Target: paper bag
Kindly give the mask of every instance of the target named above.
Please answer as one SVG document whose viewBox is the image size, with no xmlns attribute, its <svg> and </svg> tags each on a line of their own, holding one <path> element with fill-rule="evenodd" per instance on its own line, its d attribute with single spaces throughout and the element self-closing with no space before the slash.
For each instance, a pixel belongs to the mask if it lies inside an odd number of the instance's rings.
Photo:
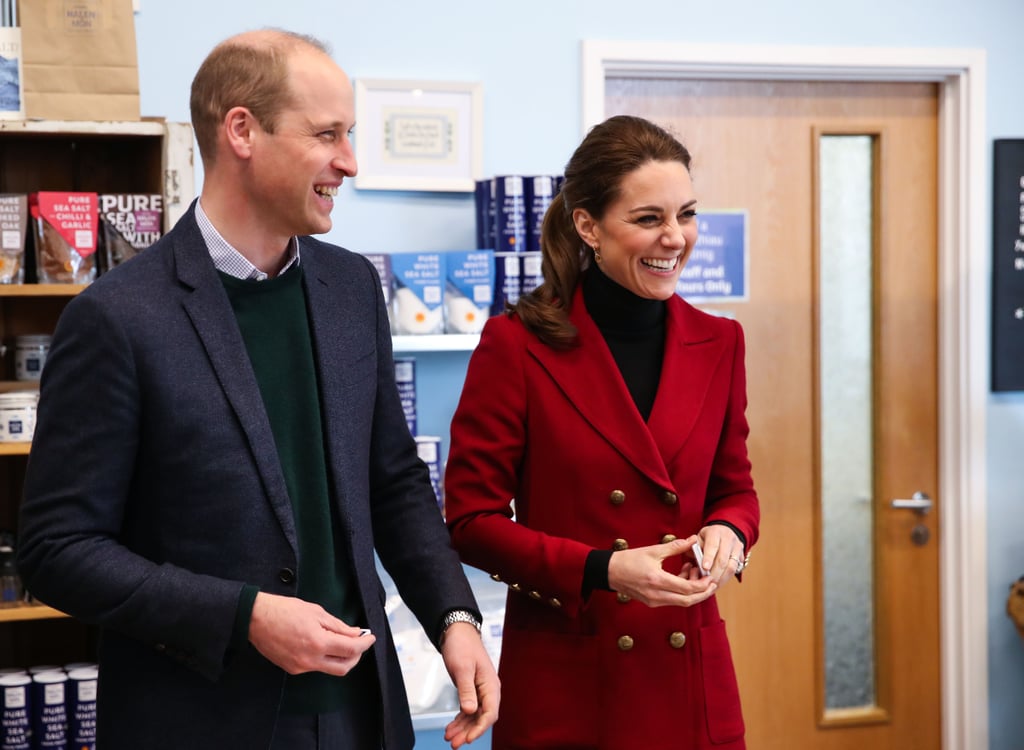
<svg viewBox="0 0 1024 750">
<path fill-rule="evenodd" d="M 140 120 L 138 68 L 132 0 L 19 0 L 18 15 L 22 36 L 23 91 L 26 117 L 62 120 Z"/>
</svg>

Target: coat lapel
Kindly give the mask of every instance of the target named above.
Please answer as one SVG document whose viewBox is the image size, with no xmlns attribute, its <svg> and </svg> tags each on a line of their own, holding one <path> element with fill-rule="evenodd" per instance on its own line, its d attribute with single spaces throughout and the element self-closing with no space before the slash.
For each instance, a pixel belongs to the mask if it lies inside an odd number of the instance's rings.
<svg viewBox="0 0 1024 750">
<path fill-rule="evenodd" d="M 721 355 L 722 343 L 683 300 L 673 296 L 668 303 L 665 347 L 661 378 L 650 418 L 646 424 L 633 404 L 632 398 L 601 333 L 585 309 L 581 290 L 577 290 L 569 317 L 579 332 L 580 346 L 568 351 L 558 352 L 534 340 L 529 345 L 530 351 L 581 416 L 626 459 L 649 478 L 668 489 L 673 487 L 668 467 L 691 433 L 701 409 L 717 362 Z"/>
<path fill-rule="evenodd" d="M 290 502 L 271 428 L 245 345 L 222 283 L 211 261 L 202 236 L 191 212 L 179 225 L 183 232 L 174 245 L 175 264 L 180 282 L 193 291 L 184 298 L 183 305 L 197 333 L 224 392 L 235 413 L 247 441 L 276 516 L 289 543 L 297 552 L 297 541 Z M 212 461 L 231 460 L 225 456 L 206 457 Z"/>
<path fill-rule="evenodd" d="M 689 437 L 701 411 L 723 350 L 723 342 L 720 337 L 716 338 L 712 330 L 697 312 L 680 298 L 674 296 L 669 300 L 662 374 L 652 411 L 647 426 L 658 446 L 665 463 L 670 465 Z"/>
<path fill-rule="evenodd" d="M 530 352 L 548 373 L 556 385 L 579 413 L 609 444 L 641 472 L 664 487 L 671 488 L 672 484 L 654 438 L 633 403 L 632 398 L 599 329 L 586 311 L 581 289 L 577 288 L 569 318 L 578 330 L 580 346 L 567 351 L 556 351 L 533 339 L 529 345 Z"/>
</svg>

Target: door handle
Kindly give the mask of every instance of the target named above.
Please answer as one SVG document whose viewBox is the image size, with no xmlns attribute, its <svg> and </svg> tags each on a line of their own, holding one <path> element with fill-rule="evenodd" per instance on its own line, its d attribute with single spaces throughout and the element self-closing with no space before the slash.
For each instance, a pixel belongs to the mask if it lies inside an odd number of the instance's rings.
<svg viewBox="0 0 1024 750">
<path fill-rule="evenodd" d="M 928 513 L 932 509 L 933 502 L 928 495 L 916 490 L 910 499 L 893 499 L 890 505 L 894 508 L 909 509 L 922 516 Z"/>
</svg>

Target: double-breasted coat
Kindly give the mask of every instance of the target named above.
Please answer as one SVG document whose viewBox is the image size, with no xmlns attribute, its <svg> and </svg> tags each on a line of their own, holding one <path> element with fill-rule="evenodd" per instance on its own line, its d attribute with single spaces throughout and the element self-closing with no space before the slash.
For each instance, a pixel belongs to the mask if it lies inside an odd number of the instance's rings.
<svg viewBox="0 0 1024 750">
<path fill-rule="evenodd" d="M 730 649 L 714 596 L 696 606 L 653 608 L 606 590 L 581 596 L 585 559 L 591 550 L 647 546 L 693 534 L 710 521 L 723 520 L 738 528 L 751 548 L 758 538 L 759 509 L 746 448 L 744 343 L 739 323 L 700 312 L 675 295 L 668 301 L 663 367 L 653 408 L 647 423 L 639 414 L 601 333 L 587 313 L 578 288 L 569 314 L 579 333 L 579 347 L 560 352 L 541 343 L 514 314 L 491 318 L 471 359 L 464 390 L 453 421 L 446 477 L 446 514 L 453 541 L 463 560 L 509 585 L 501 654 L 502 708 L 494 733 L 494 750 L 517 748 L 743 749 L 744 728 Z"/>
<path fill-rule="evenodd" d="M 99 744 L 106 750 L 159 750 L 269 747 L 286 675 L 248 644 L 232 649 L 232 635 L 241 588 L 248 582 L 271 594 L 295 595 L 303 570 L 291 505 L 267 414 L 232 308 L 191 209 L 164 238 L 132 260 L 103 276 L 69 303 L 56 328 L 42 380 L 36 435 L 28 466 L 19 540 L 19 563 L 29 589 L 43 601 L 102 628 L 99 688 Z M 375 549 L 406 602 L 434 638 L 448 609 L 477 607 L 441 517 L 425 465 L 418 459 L 395 386 L 390 333 L 379 278 L 367 258 L 304 236 L 299 244 L 319 388 L 330 498 L 337 510 L 339 556 L 349 562 L 368 626 L 379 640 L 362 658 L 373 661 L 382 696 L 380 720 L 386 749 L 413 747 L 413 731 L 374 557 Z"/>
</svg>

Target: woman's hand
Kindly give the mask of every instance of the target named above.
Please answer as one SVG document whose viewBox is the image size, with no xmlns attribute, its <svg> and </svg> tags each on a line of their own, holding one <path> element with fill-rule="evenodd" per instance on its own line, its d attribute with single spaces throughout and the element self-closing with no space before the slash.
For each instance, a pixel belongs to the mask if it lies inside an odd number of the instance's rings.
<svg viewBox="0 0 1024 750">
<path fill-rule="evenodd" d="M 744 558 L 744 548 L 737 535 L 730 527 L 720 524 L 711 524 L 701 529 L 698 536 L 703 552 L 703 564 L 705 569 L 709 571 L 709 577 L 718 583 L 719 587 L 734 577 L 742 568 L 742 562 Z"/>
<path fill-rule="evenodd" d="M 713 576 L 702 577 L 693 562 L 692 545 L 700 539 L 696 534 L 685 539 L 677 539 L 666 543 L 633 549 L 614 551 L 609 561 L 608 578 L 610 587 L 620 594 L 624 594 L 651 607 L 670 606 L 689 607 L 710 597 L 720 585 Z M 687 555 L 691 558 L 683 561 L 680 572 L 676 574 L 666 571 L 663 566 L 666 559 Z"/>
</svg>

